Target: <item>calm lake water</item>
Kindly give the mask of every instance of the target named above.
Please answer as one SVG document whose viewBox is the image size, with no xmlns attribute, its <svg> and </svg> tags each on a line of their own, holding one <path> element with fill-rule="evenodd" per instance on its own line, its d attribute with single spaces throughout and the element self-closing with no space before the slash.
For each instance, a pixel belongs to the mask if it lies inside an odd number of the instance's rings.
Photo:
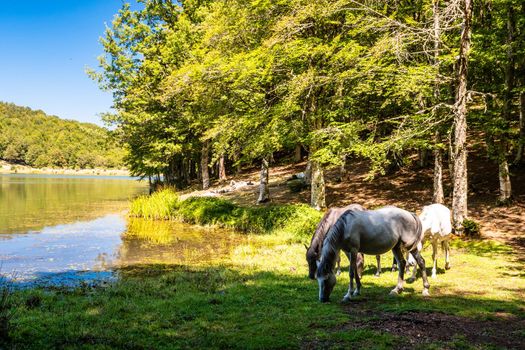
<svg viewBox="0 0 525 350">
<path fill-rule="evenodd" d="M 170 222 L 155 222 L 127 218 L 126 212 L 130 199 L 147 192 L 147 184 L 125 177 L 63 176 L 50 175 L 0 175 L 0 272 L 16 286 L 29 286 L 37 284 L 52 285 L 75 285 L 79 283 L 114 279 L 117 267 L 148 263 L 189 264 L 208 262 L 228 254 L 241 237 L 221 230 L 204 229 Z"/>
</svg>

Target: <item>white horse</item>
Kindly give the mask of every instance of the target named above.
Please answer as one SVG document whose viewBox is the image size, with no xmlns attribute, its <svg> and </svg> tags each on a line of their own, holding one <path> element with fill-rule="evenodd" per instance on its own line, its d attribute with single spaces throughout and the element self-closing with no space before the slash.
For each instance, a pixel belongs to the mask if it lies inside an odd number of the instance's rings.
<svg viewBox="0 0 525 350">
<path fill-rule="evenodd" d="M 424 207 L 419 217 L 421 221 L 424 235 L 424 240 L 430 240 L 433 248 L 432 260 L 433 258 L 432 278 L 436 278 L 437 268 L 437 257 L 438 243 L 441 242 L 442 248 L 445 252 L 445 269 L 450 269 L 449 255 L 450 255 L 449 241 L 452 230 L 450 215 L 450 210 L 442 204 L 432 204 Z M 414 280 L 417 272 L 417 265 L 411 256 L 407 256 L 408 264 L 413 264 L 414 268 L 410 280 Z M 421 251 L 421 246 L 417 248 Z"/>
</svg>

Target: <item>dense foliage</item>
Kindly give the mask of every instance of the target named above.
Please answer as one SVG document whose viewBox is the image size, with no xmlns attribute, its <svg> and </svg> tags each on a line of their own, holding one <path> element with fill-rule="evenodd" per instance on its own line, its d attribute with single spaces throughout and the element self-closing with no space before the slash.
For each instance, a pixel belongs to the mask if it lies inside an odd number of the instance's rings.
<svg viewBox="0 0 525 350">
<path fill-rule="evenodd" d="M 125 4 L 108 28 L 102 41 L 104 53 L 100 61 L 100 70 L 90 72 L 103 88 L 113 92 L 117 114 L 106 118 L 115 124 L 120 138 L 130 147 L 126 162 L 136 175 L 163 175 L 167 182 L 184 185 L 193 178 L 207 178 L 207 166 L 225 158 L 230 167 L 302 150 L 307 152 L 312 166 L 312 191 L 324 191 L 323 169 L 343 164 L 348 155 L 369 158 L 373 174 L 384 172 L 387 165 L 407 165 L 415 152 L 424 155 L 434 150 L 441 170 L 441 154 L 451 163 L 465 164 L 464 122 L 457 128 L 460 133 L 455 135 L 454 127 L 466 115 L 469 130 L 483 135 L 488 153 L 500 166 L 500 182 L 508 186 L 508 193 L 502 190 L 503 200 L 511 194 L 507 160 L 513 158 L 519 164 L 523 152 L 524 70 L 525 4 L 516 0 L 482 0 L 473 5 L 470 0 L 380 1 L 375 0 L 193 1 L 143 0 L 141 9 L 135 11 Z M 466 196 L 465 180 L 458 189 L 457 195 Z M 316 206 L 324 201 L 324 195 L 316 195 Z M 442 182 L 440 171 L 436 184 Z M 465 170 L 457 176 L 466 177 Z"/>
<path fill-rule="evenodd" d="M 109 131 L 96 125 L 69 120 L 63 120 L 53 116 L 49 116 L 41 111 L 37 111 L 7 103 L 0 103 L 0 158 L 5 161 L 37 167 L 93 168 L 94 167 L 113 168 L 122 166 L 123 149 L 117 146 L 111 137 Z"/>
</svg>

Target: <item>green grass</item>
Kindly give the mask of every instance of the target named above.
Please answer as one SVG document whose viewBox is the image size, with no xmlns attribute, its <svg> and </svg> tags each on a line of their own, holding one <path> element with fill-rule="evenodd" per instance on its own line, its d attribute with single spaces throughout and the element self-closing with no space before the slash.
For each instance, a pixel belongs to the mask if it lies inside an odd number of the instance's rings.
<svg viewBox="0 0 525 350">
<path fill-rule="evenodd" d="M 350 327 L 351 322 L 363 322 L 382 313 L 437 312 L 480 320 L 525 318 L 523 265 L 518 262 L 510 247 L 490 241 L 468 241 L 456 240 L 452 242 L 452 269 L 444 272 L 442 258 L 439 262 L 438 278 L 431 281 L 431 297 L 423 298 L 421 279 L 405 286 L 405 293 L 395 298 L 387 294 L 396 283 L 397 274 L 385 270 L 381 277 L 375 279 L 375 258 L 367 257 L 361 297 L 345 306 L 338 302 L 346 292 L 349 278 L 347 272 L 339 276 L 330 304 L 319 304 L 317 283 L 308 279 L 304 246 L 289 237 L 302 237 L 311 235 L 310 221 L 314 222 L 307 209 L 301 206 L 242 208 L 222 200 L 206 198 L 195 198 L 170 205 L 169 217 L 209 225 L 215 224 L 265 234 L 252 234 L 234 248 L 224 260 L 205 266 L 189 266 L 154 264 L 128 267 L 120 271 L 121 279 L 113 285 L 67 289 L 37 289 L 17 291 L 13 295 L 12 305 L 17 308 L 11 321 L 11 341 L 0 348 L 33 349 L 110 349 L 115 348 L 138 349 L 221 348 L 238 349 L 329 348 L 362 348 L 393 349 L 411 345 L 405 337 L 364 327 L 357 329 Z M 431 342 L 415 348 L 491 348 L 491 344 L 471 344 L 460 335 L 451 334 L 449 343 Z M 161 243 L 169 241 L 169 232 L 146 233 L 157 229 L 153 220 L 150 227 L 140 226 L 135 228 L 135 238 Z M 391 254 L 383 256 L 384 267 L 391 261 Z M 430 266 L 430 249 L 425 249 L 424 256 Z M 291 217 L 302 225 L 290 224 Z M 248 230 L 246 225 L 254 225 L 255 229 Z M 346 257 L 342 265 L 347 268 Z"/>
<path fill-rule="evenodd" d="M 253 207 L 239 206 L 225 199 L 209 197 L 192 197 L 181 201 L 175 192 L 169 189 L 165 189 L 150 196 L 142 196 L 133 201 L 130 210 L 130 215 L 147 219 L 174 219 L 193 224 L 204 225 L 213 225 L 230 228 L 240 232 L 255 233 L 269 233 L 285 235 L 291 240 L 302 240 L 311 235 L 322 215 L 322 214 L 308 206 L 303 204 L 257 206 Z"/>
<path fill-rule="evenodd" d="M 130 215 L 132 216 L 155 220 L 164 219 L 171 219 L 174 211 L 179 201 L 179 197 L 175 192 L 168 188 L 166 188 L 147 196 L 140 196 L 132 201 L 130 207 Z"/>
<path fill-rule="evenodd" d="M 346 273 L 341 275 L 332 296 L 332 303 L 320 304 L 317 300 L 317 283 L 307 279 L 303 247 L 298 243 L 290 244 L 275 235 L 254 237 L 234 250 L 228 260 L 228 265 L 220 264 L 204 267 L 192 267 L 156 264 L 130 267 L 121 271 L 122 278 L 118 283 L 105 287 L 66 289 L 38 289 L 15 292 L 13 305 L 20 305 L 12 320 L 12 346 L 18 348 L 40 349 L 57 348 L 127 348 L 131 349 L 210 348 L 297 348 L 312 344 L 322 347 L 342 348 L 356 346 L 367 348 L 395 348 L 406 340 L 386 333 L 378 334 L 371 329 L 342 330 L 351 317 L 363 317 L 350 314 L 338 302 L 345 292 L 349 281 Z M 413 284 L 407 284 L 405 293 L 398 297 L 388 297 L 388 292 L 395 284 L 397 274 L 385 271 L 380 278 L 373 278 L 374 266 L 366 265 L 362 295 L 356 305 L 366 305 L 370 318 L 376 312 L 434 311 L 479 319 L 493 319 L 505 314 L 515 317 L 524 317 L 523 291 L 525 287 L 524 279 L 514 276 L 520 266 L 507 260 L 507 255 L 496 253 L 492 257 L 476 255 L 463 248 L 455 248 L 453 252 L 453 268 L 431 282 L 431 298 L 425 298 L 420 295 L 422 288 L 420 278 Z M 425 258 L 430 261 L 429 252 L 425 250 Z"/>
</svg>

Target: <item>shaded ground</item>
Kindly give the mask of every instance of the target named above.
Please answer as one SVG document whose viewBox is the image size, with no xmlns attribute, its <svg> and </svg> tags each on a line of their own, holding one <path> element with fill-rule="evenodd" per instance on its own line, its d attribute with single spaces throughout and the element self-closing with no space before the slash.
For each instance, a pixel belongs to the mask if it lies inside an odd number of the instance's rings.
<svg viewBox="0 0 525 350">
<path fill-rule="evenodd" d="M 423 169 L 417 167 L 399 170 L 393 173 L 369 180 L 367 162 L 358 160 L 348 160 L 347 165 L 347 172 L 340 181 L 339 170 L 328 170 L 325 175 L 327 187 L 327 206 L 342 206 L 352 203 L 359 203 L 366 207 L 371 208 L 387 205 L 395 205 L 416 212 L 432 201 L 433 175 L 432 163 Z M 480 223 L 483 237 L 496 239 L 510 244 L 525 253 L 525 167 L 512 169 L 512 180 L 514 199 L 510 206 L 501 206 L 497 205 L 498 187 L 498 173 L 497 164 L 488 159 L 471 156 L 469 160 L 469 216 Z M 310 194 L 308 190 L 293 194 L 286 185 L 286 180 L 295 174 L 305 170 L 306 162 L 296 164 L 270 167 L 270 191 L 273 203 L 310 203 Z M 226 198 L 230 199 L 239 204 L 253 205 L 256 200 L 258 192 L 259 168 L 254 168 L 237 175 L 228 177 L 228 182 L 215 185 L 211 190 L 226 187 L 229 181 L 250 181 L 254 184 L 240 190 L 222 194 Z M 452 197 L 452 189 L 445 164 L 444 178 L 445 204 L 451 207 Z M 204 193 L 201 191 L 193 191 L 192 194 Z"/>
<path fill-rule="evenodd" d="M 505 348 L 522 349 L 525 344 L 525 320 L 503 314 L 499 320 L 476 320 L 471 318 L 449 315 L 438 312 L 412 312 L 394 313 L 373 311 L 365 308 L 365 304 L 361 303 L 358 307 L 354 305 L 345 307 L 345 311 L 349 314 L 351 320 L 341 327 L 341 331 L 361 329 L 369 329 L 379 332 L 386 332 L 402 338 L 399 348 L 413 349 L 415 345 L 435 343 L 447 343 L 455 340 L 464 339 L 471 345 L 493 345 Z"/>
</svg>

